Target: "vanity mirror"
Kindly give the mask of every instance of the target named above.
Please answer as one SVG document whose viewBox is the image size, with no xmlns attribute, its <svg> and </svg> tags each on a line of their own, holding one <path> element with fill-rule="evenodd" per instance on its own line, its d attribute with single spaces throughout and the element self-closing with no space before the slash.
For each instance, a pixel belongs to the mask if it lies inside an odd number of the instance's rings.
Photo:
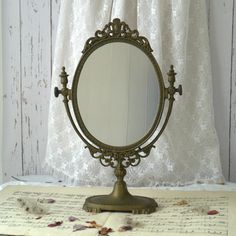
<svg viewBox="0 0 236 236">
<path fill-rule="evenodd" d="M 75 130 L 88 149 L 92 157 L 98 159 L 103 166 L 114 168 L 117 179 L 111 194 L 94 196 L 87 198 L 83 206 L 84 210 L 97 212 L 106 211 L 121 211 L 137 213 L 150 213 L 155 211 L 158 205 L 153 199 L 140 196 L 133 196 L 128 192 L 124 177 L 129 166 L 137 166 L 143 158 L 147 157 L 165 128 L 171 113 L 175 92 L 182 94 L 182 87 L 174 88 L 175 74 L 172 65 L 168 74 L 169 87 L 165 87 L 161 71 L 152 53 L 151 47 L 147 39 L 139 34 L 138 30 L 131 30 L 127 24 L 119 19 L 115 19 L 100 30 L 96 31 L 95 36 L 90 38 L 86 41 L 82 56 L 75 72 L 71 89 L 67 88 L 68 78 L 64 66 L 60 75 L 61 79 L 62 89 L 55 88 L 55 97 L 62 95 L 67 114 Z M 168 109 L 160 128 L 159 126 L 166 101 L 168 101 Z M 72 101 L 74 116 L 72 116 L 68 102 Z M 160 132 L 155 132 L 158 126 Z"/>
</svg>

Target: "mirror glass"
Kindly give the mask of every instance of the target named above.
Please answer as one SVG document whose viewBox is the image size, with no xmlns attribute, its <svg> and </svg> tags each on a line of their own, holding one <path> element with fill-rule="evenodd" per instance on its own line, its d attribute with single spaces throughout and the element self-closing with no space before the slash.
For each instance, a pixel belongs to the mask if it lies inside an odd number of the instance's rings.
<svg viewBox="0 0 236 236">
<path fill-rule="evenodd" d="M 157 115 L 160 102 L 160 86 L 155 69 L 151 61 L 145 53 L 140 49 L 130 44 L 122 42 L 113 42 L 104 45 L 95 50 L 87 59 L 84 64 L 81 72 L 77 89 L 77 95 L 79 111 L 84 124 L 89 132 L 99 141 L 112 146 L 126 146 L 135 143 L 144 137 L 152 127 Z"/>
</svg>

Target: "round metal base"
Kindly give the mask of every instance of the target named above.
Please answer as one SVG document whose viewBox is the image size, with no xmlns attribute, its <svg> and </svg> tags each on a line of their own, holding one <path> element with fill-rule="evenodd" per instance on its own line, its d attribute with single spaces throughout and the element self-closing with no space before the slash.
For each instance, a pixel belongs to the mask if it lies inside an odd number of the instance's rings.
<svg viewBox="0 0 236 236">
<path fill-rule="evenodd" d="M 92 212 L 96 212 L 98 213 L 104 211 L 110 211 L 127 212 L 131 212 L 134 214 L 149 214 L 156 211 L 156 209 L 158 206 L 154 199 L 149 198 L 140 196 L 133 196 L 129 194 L 124 197 L 125 198 L 116 197 L 111 194 L 112 195 L 102 195 L 94 196 L 87 198 L 84 204 L 83 208 L 85 211 Z"/>
</svg>

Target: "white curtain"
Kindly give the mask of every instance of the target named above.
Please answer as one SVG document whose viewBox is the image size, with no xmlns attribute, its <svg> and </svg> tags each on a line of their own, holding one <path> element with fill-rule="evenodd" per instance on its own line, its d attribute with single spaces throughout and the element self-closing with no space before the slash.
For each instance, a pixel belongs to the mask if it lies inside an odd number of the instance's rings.
<svg viewBox="0 0 236 236">
<path fill-rule="evenodd" d="M 127 169 L 126 182 L 133 186 L 155 186 L 168 184 L 173 185 L 187 184 L 199 182 L 220 183 L 224 181 L 222 174 L 219 155 L 219 146 L 214 124 L 212 97 L 212 82 L 210 65 L 208 32 L 205 0 L 95 0 L 62 0 L 55 52 L 52 83 L 52 91 L 55 85 L 60 87 L 60 80 L 58 76 L 64 64 L 69 74 L 70 87 L 76 67 L 81 56 L 82 49 L 87 38 L 93 36 L 97 29 L 102 29 L 106 23 L 117 17 L 129 24 L 132 29 L 137 28 L 142 35 L 147 37 L 154 51 L 155 56 L 161 68 L 167 87 L 166 73 L 169 68 L 170 64 L 174 64 L 177 72 L 177 83 L 182 84 L 184 93 L 182 97 L 177 96 L 170 120 L 164 133 L 156 144 L 156 148 L 152 150 L 150 156 L 141 162 L 139 166 Z M 52 92 L 51 97 L 49 116 L 48 144 L 45 162 L 45 170 L 71 184 L 88 185 L 112 185 L 114 178 L 113 169 L 109 167 L 105 168 L 96 160 L 91 157 L 88 151 L 73 129 L 66 114 L 63 103 L 60 98 L 55 100 Z"/>
</svg>

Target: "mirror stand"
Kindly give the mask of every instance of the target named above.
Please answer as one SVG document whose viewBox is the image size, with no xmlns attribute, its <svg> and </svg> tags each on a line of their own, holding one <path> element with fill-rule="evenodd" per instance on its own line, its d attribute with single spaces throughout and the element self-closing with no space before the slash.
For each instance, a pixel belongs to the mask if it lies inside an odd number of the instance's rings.
<svg viewBox="0 0 236 236">
<path fill-rule="evenodd" d="M 54 92 L 56 97 L 62 95 L 66 111 L 70 121 L 75 131 L 88 149 L 92 157 L 98 160 L 105 167 L 113 167 L 117 180 L 114 185 L 112 193 L 108 195 L 100 195 L 88 197 L 84 204 L 83 209 L 90 212 L 112 211 L 125 212 L 131 212 L 137 214 L 151 213 L 155 211 L 158 205 L 154 199 L 140 196 L 134 196 L 129 193 L 124 179 L 126 172 L 126 168 L 138 166 L 140 161 L 148 156 L 155 143 L 164 131 L 170 117 L 176 93 L 182 94 L 182 86 L 175 88 L 175 72 L 172 64 L 168 73 L 169 86 L 165 87 L 162 73 L 157 62 L 152 53 L 152 50 L 146 37 L 140 36 L 138 30 L 131 30 L 127 24 L 119 19 L 115 19 L 107 24 L 106 24 L 103 30 L 96 30 L 94 37 L 90 38 L 86 41 L 82 56 L 75 72 L 71 90 L 67 87 L 68 81 L 68 75 L 63 67 L 60 75 L 62 87 L 61 89 L 55 88 Z M 128 91 L 131 85 L 140 103 L 139 110 L 144 101 L 153 101 L 149 104 L 154 108 L 148 113 L 145 106 L 141 113 L 150 114 L 150 123 L 141 135 L 134 135 L 134 138 L 125 143 L 113 142 L 110 139 L 106 140 L 104 136 L 97 132 L 97 127 L 105 127 L 109 134 L 116 135 L 117 131 L 122 124 L 112 129 L 116 122 L 109 126 L 104 122 L 103 117 L 109 116 L 114 110 L 108 111 L 106 108 L 111 106 L 116 108 L 120 107 L 120 99 L 115 100 L 118 101 L 111 105 L 110 95 L 108 97 L 107 91 L 117 90 L 117 87 L 121 88 L 117 98 L 122 97 L 122 91 Z M 143 84 L 152 91 L 140 100 L 140 96 L 143 92 Z M 163 111 L 167 100 L 168 100 L 167 110 L 161 126 L 159 124 L 162 118 Z M 134 101 L 128 106 L 137 109 L 137 99 L 132 98 L 130 101 Z M 97 89 L 97 83 L 109 85 L 104 91 L 102 87 Z M 69 101 L 71 101 L 74 113 L 74 117 L 70 111 Z M 134 121 L 139 113 L 133 112 L 132 119 Z M 96 119 L 90 120 L 89 117 L 93 117 L 94 113 L 97 114 Z M 98 108 L 97 103 L 100 99 L 103 101 Z M 128 84 L 124 81 L 130 80 L 132 78 L 132 83 Z M 97 106 L 88 105 L 88 100 Z M 158 133 L 154 133 L 159 125 L 160 129 Z M 121 100 L 127 105 L 128 100 Z M 125 83 L 117 85 L 117 81 Z M 86 112 L 88 107 L 90 107 L 90 112 Z M 104 101 L 110 101 L 110 104 L 105 103 Z M 100 64 L 97 62 L 108 62 Z M 107 96 L 102 98 L 101 94 Z M 74 119 L 78 122 L 76 126 Z M 122 114 L 123 108 L 119 111 Z M 113 75 L 119 75 L 117 78 Z M 141 123 L 146 122 L 144 119 Z"/>
<path fill-rule="evenodd" d="M 114 185 L 112 193 L 108 195 L 100 195 L 94 196 L 87 198 L 84 204 L 83 209 L 89 212 L 96 212 L 98 213 L 104 211 L 112 211 L 131 212 L 135 214 L 148 214 L 154 212 L 158 206 L 154 199 L 140 196 L 135 196 L 131 195 L 128 191 L 127 186 L 124 180 L 124 176 L 126 175 L 126 170 L 120 162 L 115 169 L 114 173 L 117 178 L 117 180 Z"/>
</svg>

